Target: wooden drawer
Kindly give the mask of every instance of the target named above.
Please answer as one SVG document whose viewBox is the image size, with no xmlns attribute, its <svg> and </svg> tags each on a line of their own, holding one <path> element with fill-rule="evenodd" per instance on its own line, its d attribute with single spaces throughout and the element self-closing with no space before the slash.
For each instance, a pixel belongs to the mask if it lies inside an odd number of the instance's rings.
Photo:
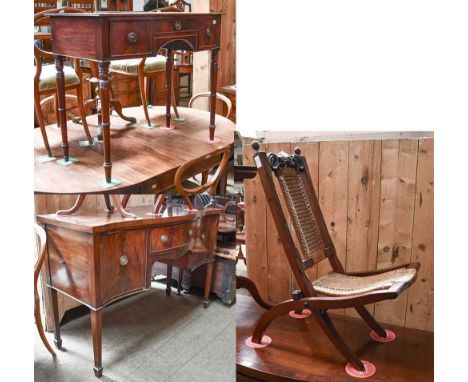
<svg viewBox="0 0 468 382">
<path fill-rule="evenodd" d="M 146 246 L 147 230 L 133 230 L 110 233 L 103 235 L 101 245 L 101 287 L 102 305 L 110 300 L 133 291 L 144 288 L 145 284 L 146 266 Z"/>
<path fill-rule="evenodd" d="M 206 17 L 208 18 L 203 18 L 199 20 L 198 36 L 199 49 L 203 49 L 216 46 L 219 36 L 219 20 L 214 17 Z"/>
<path fill-rule="evenodd" d="M 173 248 L 177 248 L 189 244 L 195 232 L 195 227 L 193 222 L 181 224 L 159 228 L 151 230 L 150 235 L 150 251 L 155 252 L 164 251 Z"/>
<path fill-rule="evenodd" d="M 197 28 L 197 20 L 194 18 L 185 18 L 167 20 L 161 20 L 155 21 L 155 33 L 169 33 L 178 32 L 183 33 L 189 31 L 195 31 Z"/>
<path fill-rule="evenodd" d="M 110 52 L 112 57 L 129 57 L 139 55 L 149 55 L 152 51 L 152 21 L 143 21 L 110 21 Z"/>
</svg>

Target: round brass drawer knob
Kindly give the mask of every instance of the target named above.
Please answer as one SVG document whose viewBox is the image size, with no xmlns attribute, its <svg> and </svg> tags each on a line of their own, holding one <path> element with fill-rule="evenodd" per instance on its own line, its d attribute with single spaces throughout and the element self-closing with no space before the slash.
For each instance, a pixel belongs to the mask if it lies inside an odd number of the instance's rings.
<svg viewBox="0 0 468 382">
<path fill-rule="evenodd" d="M 211 37 L 212 35 L 212 31 L 211 27 L 207 27 L 206 29 L 206 33 L 207 37 Z"/>
<path fill-rule="evenodd" d="M 162 234 L 164 235 L 161 235 L 160 240 L 163 244 L 166 244 L 169 240 L 168 236 L 166 234 Z"/>
<path fill-rule="evenodd" d="M 180 21 L 176 21 L 174 25 L 174 27 L 176 31 L 180 31 L 182 28 L 182 22 Z"/>
<path fill-rule="evenodd" d="M 119 258 L 119 262 L 121 266 L 126 266 L 128 263 L 128 257 L 126 256 L 122 256 Z"/>
<path fill-rule="evenodd" d="M 127 36 L 127 41 L 130 43 L 135 43 L 137 40 L 137 34 L 134 32 L 130 32 Z"/>
</svg>

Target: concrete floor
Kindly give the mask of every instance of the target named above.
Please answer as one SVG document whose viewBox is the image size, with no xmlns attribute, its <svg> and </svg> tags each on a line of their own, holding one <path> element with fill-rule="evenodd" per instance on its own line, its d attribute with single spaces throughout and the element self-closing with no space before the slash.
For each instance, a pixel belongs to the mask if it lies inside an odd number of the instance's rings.
<svg viewBox="0 0 468 382">
<path fill-rule="evenodd" d="M 153 283 L 153 289 L 149 292 L 126 299 L 105 309 L 103 317 L 103 364 L 104 370 L 101 381 L 132 381 L 183 382 L 235 381 L 235 306 L 225 306 L 219 299 L 213 300 L 207 310 L 202 307 L 201 297 L 187 294 L 166 296 L 163 284 Z M 59 382 L 90 381 L 97 382 L 92 369 L 93 363 L 92 341 L 89 314 L 63 325 L 61 329 L 64 351 L 59 351 L 55 361 L 49 354 L 36 333 L 35 340 L 35 358 L 34 367 L 35 381 Z M 47 333 L 48 340 L 53 344 L 53 334 Z"/>
</svg>

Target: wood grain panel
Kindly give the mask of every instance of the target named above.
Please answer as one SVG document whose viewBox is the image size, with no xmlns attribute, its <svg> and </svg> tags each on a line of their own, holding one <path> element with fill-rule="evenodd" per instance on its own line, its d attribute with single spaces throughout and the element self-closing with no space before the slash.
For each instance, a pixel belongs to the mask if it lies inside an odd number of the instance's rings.
<svg viewBox="0 0 468 382">
<path fill-rule="evenodd" d="M 406 263 L 411 260 L 411 247 L 413 224 L 418 144 L 416 140 L 391 140 L 382 142 L 382 162 L 380 204 L 379 233 L 377 268 L 380 269 Z M 376 303 L 374 317 L 381 322 L 400 325 L 404 325 L 406 312 L 407 292 L 406 290 L 398 299 Z"/>
<path fill-rule="evenodd" d="M 348 164 L 349 168 L 348 181 L 347 237 L 346 260 L 345 267 L 346 271 L 360 271 L 376 269 L 377 257 L 380 181 L 381 151 L 381 141 L 350 141 L 349 146 L 349 153 Z M 346 315 L 358 316 L 354 309 L 346 309 Z M 366 306 L 372 315 L 375 306 L 371 305 Z"/>
<path fill-rule="evenodd" d="M 410 327 L 414 327 L 425 330 L 433 331 L 434 321 L 434 231 L 433 223 L 434 215 L 434 140 L 421 140 L 419 143 L 417 173 L 415 207 L 413 232 L 411 261 L 417 261 L 421 262 L 421 266 L 416 283 L 408 291 L 408 300 L 406 312 L 406 326 Z"/>
</svg>

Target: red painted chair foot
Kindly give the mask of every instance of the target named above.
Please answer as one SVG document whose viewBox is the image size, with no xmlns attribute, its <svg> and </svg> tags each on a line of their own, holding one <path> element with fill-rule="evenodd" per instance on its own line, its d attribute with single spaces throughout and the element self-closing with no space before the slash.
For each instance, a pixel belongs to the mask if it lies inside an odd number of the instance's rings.
<svg viewBox="0 0 468 382">
<path fill-rule="evenodd" d="M 394 341 L 396 337 L 395 333 L 393 331 L 389 330 L 385 330 L 387 334 L 387 337 L 384 338 L 379 336 L 375 331 L 371 331 L 370 333 L 370 337 L 375 341 L 383 343 L 390 342 Z"/>
<path fill-rule="evenodd" d="M 371 363 L 367 361 L 363 360 L 360 361 L 364 364 L 365 369 L 364 371 L 360 371 L 356 369 L 349 363 L 346 365 L 345 370 L 347 373 L 349 375 L 356 378 L 366 378 L 370 377 L 375 374 L 376 370 L 376 367 Z"/>
<path fill-rule="evenodd" d="M 245 342 L 248 347 L 253 348 L 262 348 L 268 346 L 272 341 L 272 340 L 269 336 L 265 335 L 263 335 L 262 339 L 260 344 L 259 344 L 252 342 L 252 336 L 247 338 Z"/>
<path fill-rule="evenodd" d="M 289 316 L 293 318 L 298 318 L 300 319 L 309 317 L 312 313 L 309 309 L 304 309 L 302 312 L 302 314 L 296 314 L 294 310 L 292 310 L 289 312 Z"/>
</svg>

